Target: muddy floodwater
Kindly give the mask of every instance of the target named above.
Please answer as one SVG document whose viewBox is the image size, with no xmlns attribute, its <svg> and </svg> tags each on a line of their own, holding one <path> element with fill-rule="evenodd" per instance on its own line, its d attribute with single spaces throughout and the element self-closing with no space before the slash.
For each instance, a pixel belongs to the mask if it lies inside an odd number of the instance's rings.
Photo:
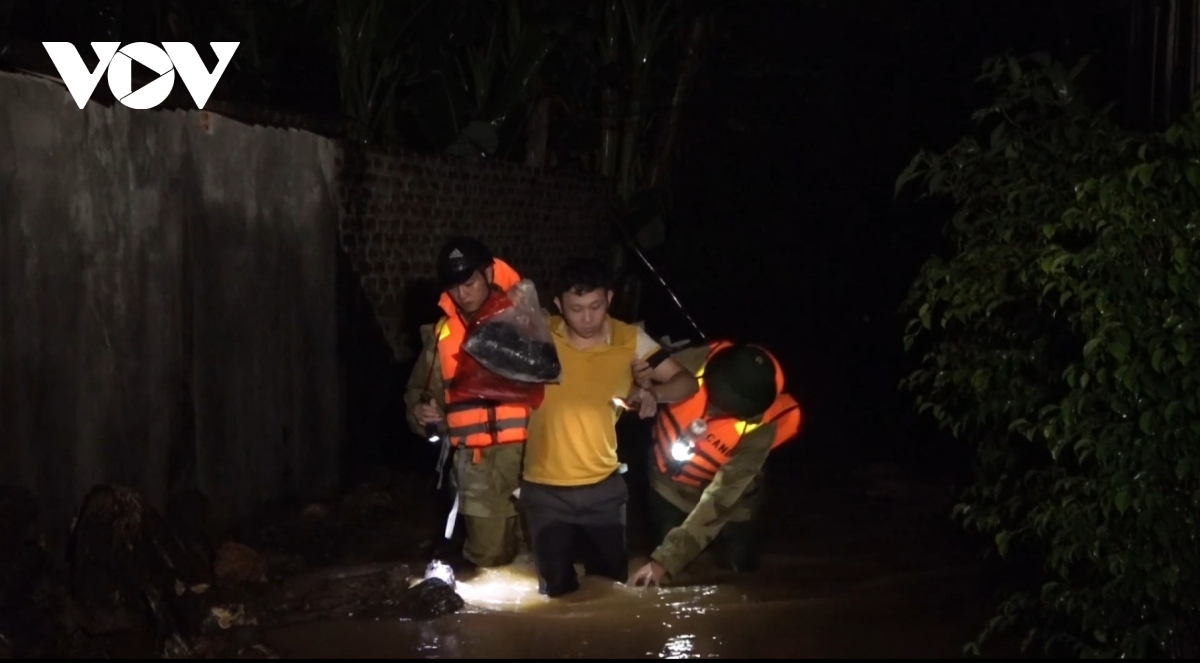
<svg viewBox="0 0 1200 663">
<path fill-rule="evenodd" d="M 265 640 L 284 657 L 359 658 L 519 658 L 542 657 L 593 658 L 727 658 L 913 657 L 956 658 L 990 615 L 990 595 L 980 578 L 973 551 L 958 538 L 947 517 L 951 497 L 934 487 L 905 486 L 885 478 L 871 482 L 809 482 L 805 488 L 783 487 L 766 520 L 769 532 L 761 571 L 746 577 L 720 573 L 705 556 L 675 586 L 660 588 L 631 588 L 587 577 L 580 592 L 554 601 L 537 595 L 537 581 L 527 556 L 510 567 L 486 570 L 457 585 L 467 609 L 432 621 L 379 621 L 343 619 L 285 627 L 267 634 Z"/>
</svg>

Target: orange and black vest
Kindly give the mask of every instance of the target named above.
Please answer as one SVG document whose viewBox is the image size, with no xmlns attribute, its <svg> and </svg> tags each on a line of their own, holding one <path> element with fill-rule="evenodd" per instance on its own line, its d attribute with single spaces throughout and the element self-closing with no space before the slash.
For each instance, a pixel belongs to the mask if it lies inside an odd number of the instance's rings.
<svg viewBox="0 0 1200 663">
<path fill-rule="evenodd" d="M 447 436 L 452 446 L 474 449 L 477 462 L 482 448 L 503 444 L 524 443 L 528 436 L 529 405 L 520 403 L 501 403 L 485 399 L 473 399 L 453 401 L 446 391 L 446 420 Z M 435 327 L 438 354 L 444 384 L 448 386 L 455 376 L 459 363 L 459 354 L 465 338 L 467 326 L 447 293 L 443 293 L 439 305 L 447 315 Z M 506 292 L 521 279 L 512 267 L 497 258 L 493 264 L 494 284 Z"/>
<path fill-rule="evenodd" d="M 702 366 L 696 376 L 700 382 L 700 389 L 691 399 L 661 408 L 653 429 L 655 463 L 659 472 L 678 482 L 701 488 L 712 481 L 721 467 L 725 465 L 744 436 L 761 426 L 775 423 L 775 433 L 772 450 L 795 437 L 799 432 L 802 418 L 801 409 L 793 397 L 784 392 L 784 378 L 782 369 L 775 357 L 768 352 L 775 366 L 777 398 L 758 421 L 742 421 L 730 416 L 713 416 L 709 411 Z M 675 461 L 671 454 L 671 446 L 697 417 L 702 419 L 708 424 L 708 432 L 704 439 L 696 442 L 692 458 L 687 461 Z M 706 365 L 716 352 L 733 344 L 723 341 L 710 343 Z"/>
</svg>

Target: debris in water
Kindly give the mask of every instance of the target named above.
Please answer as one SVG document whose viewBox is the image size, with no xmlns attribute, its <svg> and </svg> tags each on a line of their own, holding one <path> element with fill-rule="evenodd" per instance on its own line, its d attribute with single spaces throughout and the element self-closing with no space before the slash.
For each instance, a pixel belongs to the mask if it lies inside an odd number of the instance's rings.
<svg viewBox="0 0 1200 663">
<path fill-rule="evenodd" d="M 258 622 L 256 618 L 247 614 L 244 606 L 239 604 L 231 607 L 223 606 L 213 606 L 210 611 L 213 618 L 221 630 L 227 630 L 233 626 L 239 626 L 256 625 Z"/>
<path fill-rule="evenodd" d="M 257 551 L 250 547 L 236 542 L 226 542 L 218 549 L 214 566 L 214 570 L 217 580 L 223 584 L 237 584 L 264 580 L 267 570 L 265 561 Z"/>
<path fill-rule="evenodd" d="M 367 606 L 353 614 L 356 618 L 376 621 L 388 619 L 417 620 L 429 620 L 457 612 L 465 606 L 464 600 L 456 593 L 452 587 L 440 578 L 433 577 L 424 580 L 400 594 L 395 600 Z"/>
<path fill-rule="evenodd" d="M 203 559 L 183 546 L 163 518 L 134 490 L 116 485 L 101 485 L 90 491 L 83 501 L 70 537 L 68 552 L 71 602 L 75 618 L 89 635 L 116 634 L 150 627 L 161 634 L 159 647 L 169 646 L 171 637 L 199 622 L 204 610 L 192 593 L 179 592 L 179 588 L 209 582 L 211 575 Z"/>
<path fill-rule="evenodd" d="M 456 584 L 454 571 L 449 565 L 439 560 L 432 560 L 425 569 L 424 579 L 427 580 L 434 578 L 438 579 L 445 583 L 451 588 L 455 588 Z"/>
</svg>

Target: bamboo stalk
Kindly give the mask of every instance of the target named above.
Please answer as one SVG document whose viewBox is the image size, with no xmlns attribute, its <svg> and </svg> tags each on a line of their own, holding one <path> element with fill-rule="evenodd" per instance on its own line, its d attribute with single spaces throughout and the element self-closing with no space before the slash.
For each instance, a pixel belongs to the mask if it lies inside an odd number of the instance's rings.
<svg viewBox="0 0 1200 663">
<path fill-rule="evenodd" d="M 602 111 L 602 135 L 599 158 L 600 174 L 607 178 L 613 177 L 616 171 L 620 130 L 619 122 L 621 101 L 619 92 L 607 83 L 603 92 Z M 603 68 L 607 69 L 615 64 L 619 57 L 620 31 L 621 27 L 620 0 L 607 0 L 604 9 L 604 31 L 601 44 Z"/>
<path fill-rule="evenodd" d="M 711 33 L 712 15 L 702 14 L 694 18 L 687 42 L 686 51 L 680 69 L 666 125 L 659 138 L 649 177 L 648 186 L 652 188 L 662 183 L 671 166 L 684 108 L 703 59 L 704 51 Z"/>
</svg>

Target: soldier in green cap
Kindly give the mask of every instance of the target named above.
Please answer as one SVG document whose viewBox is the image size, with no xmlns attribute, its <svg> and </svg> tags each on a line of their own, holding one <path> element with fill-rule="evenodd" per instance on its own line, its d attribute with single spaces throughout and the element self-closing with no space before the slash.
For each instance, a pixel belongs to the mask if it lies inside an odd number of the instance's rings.
<svg viewBox="0 0 1200 663">
<path fill-rule="evenodd" d="M 698 378 L 701 389 L 689 400 L 659 408 L 654 422 L 650 470 L 650 496 L 649 515 L 657 542 L 650 561 L 631 578 L 635 585 L 658 585 L 683 570 L 716 540 L 722 549 L 724 566 L 738 572 L 755 571 L 759 565 L 755 519 L 762 500 L 762 469 L 770 452 L 799 434 L 802 410 L 792 396 L 786 393 L 783 371 L 772 354 L 759 346 L 721 341 L 680 351 L 672 357 Z M 640 384 L 647 388 L 652 359 L 634 367 Z"/>
</svg>

